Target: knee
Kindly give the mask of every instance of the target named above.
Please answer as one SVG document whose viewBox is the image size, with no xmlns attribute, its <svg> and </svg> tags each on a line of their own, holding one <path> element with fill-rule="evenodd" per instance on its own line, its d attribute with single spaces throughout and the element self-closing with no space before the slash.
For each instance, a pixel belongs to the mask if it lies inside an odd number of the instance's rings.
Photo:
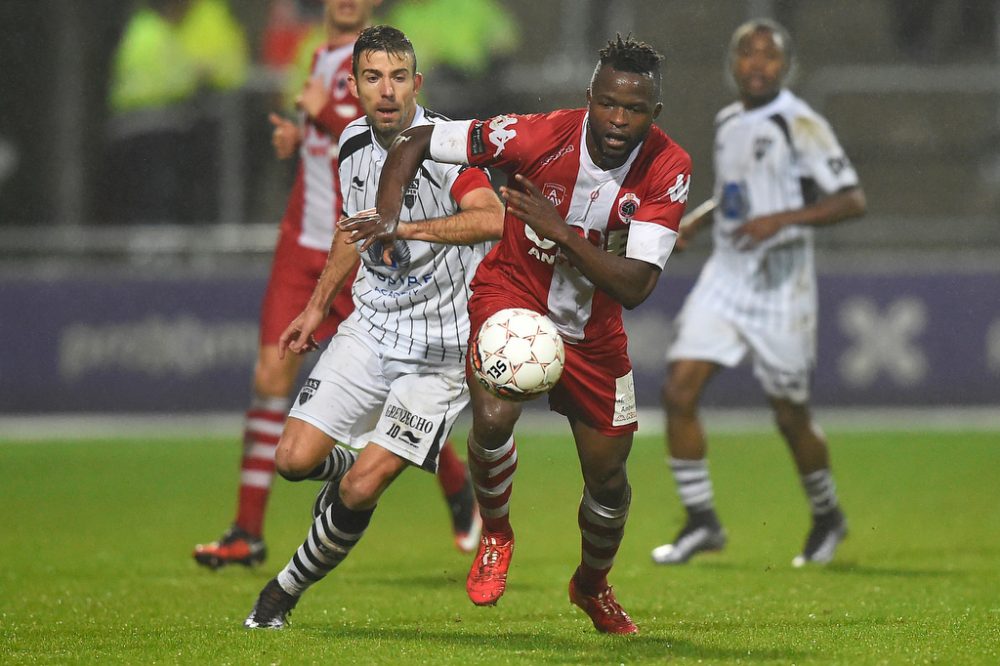
<svg viewBox="0 0 1000 666">
<path fill-rule="evenodd" d="M 610 507 L 619 506 L 628 494 L 628 484 L 624 466 L 616 469 L 609 468 L 592 471 L 584 474 L 584 482 L 591 496 L 602 505 Z"/>
<path fill-rule="evenodd" d="M 290 395 L 294 388 L 294 373 L 290 373 L 283 362 L 258 360 L 255 366 L 253 382 L 255 392 L 260 395 L 267 396 L 284 397 Z"/>
<path fill-rule="evenodd" d="M 513 433 L 516 416 L 505 410 L 502 405 L 486 405 L 474 410 L 473 431 L 477 443 L 487 449 L 492 449 L 503 445 Z"/>
<path fill-rule="evenodd" d="M 299 481 L 308 477 L 309 473 L 319 465 L 325 456 L 319 453 L 311 446 L 301 438 L 286 431 L 281 437 L 275 452 L 275 466 L 278 473 L 288 481 Z"/>
<path fill-rule="evenodd" d="M 662 398 L 664 406 L 669 414 L 680 416 L 691 416 L 696 412 L 699 394 L 698 388 L 692 383 L 677 378 L 671 377 L 664 386 L 662 392 Z"/>
<path fill-rule="evenodd" d="M 796 441 L 801 434 L 811 430 L 811 423 L 808 411 L 804 406 L 778 402 L 774 406 L 774 417 L 775 423 L 780 432 L 787 441 Z"/>
</svg>

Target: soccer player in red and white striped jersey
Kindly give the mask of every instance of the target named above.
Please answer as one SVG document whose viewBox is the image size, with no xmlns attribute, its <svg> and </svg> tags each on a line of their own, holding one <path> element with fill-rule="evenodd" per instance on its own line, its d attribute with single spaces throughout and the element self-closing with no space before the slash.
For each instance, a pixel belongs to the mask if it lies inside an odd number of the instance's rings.
<svg viewBox="0 0 1000 666">
<path fill-rule="evenodd" d="M 600 632 L 632 634 L 638 629 L 617 601 L 606 579 L 622 539 L 631 496 L 625 467 L 637 421 L 632 373 L 621 316 L 621 306 L 635 308 L 651 293 L 673 247 L 690 184 L 690 157 L 653 123 L 660 111 L 660 55 L 647 44 L 619 37 L 602 50 L 587 95 L 587 108 L 536 115 L 505 115 L 486 120 L 460 121 L 413 128 L 402 134 L 388 154 L 377 199 L 378 220 L 349 226 L 357 243 L 391 242 L 398 222 L 404 188 L 423 159 L 498 167 L 514 177 L 501 192 L 507 203 L 503 238 L 478 267 L 469 304 L 472 335 L 489 315 L 503 308 L 524 307 L 549 316 L 567 343 L 565 372 L 549 396 L 551 408 L 569 418 L 585 480 L 578 521 L 582 536 L 582 561 L 570 581 L 570 600 L 585 610 Z M 508 510 L 517 458 L 513 432 L 522 405 L 498 399 L 472 380 L 473 428 L 469 438 L 469 458 L 484 521 L 483 537 L 467 581 L 467 593 L 476 605 L 494 605 L 503 594 L 514 541 Z"/>
<path fill-rule="evenodd" d="M 364 114 L 359 101 L 351 92 L 347 81 L 351 75 L 353 46 L 359 33 L 369 24 L 379 0 L 326 0 L 325 17 L 328 40 L 314 52 L 309 78 L 296 101 L 301 115 L 296 123 L 271 113 L 274 149 L 279 159 L 299 158 L 295 180 L 281 224 L 269 280 L 262 303 L 258 353 L 253 382 L 253 396 L 245 420 L 237 510 L 233 526 L 217 541 L 196 546 L 193 555 L 198 563 L 214 568 L 234 563 L 254 566 L 264 560 L 263 522 L 275 472 L 275 452 L 291 402 L 291 394 L 304 357 L 295 354 L 279 358 L 278 340 L 287 325 L 304 309 L 323 270 L 334 235 L 334 223 L 342 210 L 338 178 L 338 139 L 348 124 Z M 478 526 L 468 472 L 449 442 L 441 451 L 437 477 L 452 515 L 456 546 L 465 551 L 475 546 Z M 313 335 L 319 342 L 330 338 L 354 308 L 350 279 L 331 304 L 328 316 Z M 336 451 L 317 474 L 324 477 L 344 472 L 353 459 L 336 459 Z"/>
</svg>

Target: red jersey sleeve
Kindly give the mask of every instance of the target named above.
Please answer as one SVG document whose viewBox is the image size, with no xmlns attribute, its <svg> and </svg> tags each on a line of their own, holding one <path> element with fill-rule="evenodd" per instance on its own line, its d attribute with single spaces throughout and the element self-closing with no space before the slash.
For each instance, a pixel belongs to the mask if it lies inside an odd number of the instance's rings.
<svg viewBox="0 0 1000 666">
<path fill-rule="evenodd" d="M 480 188 L 492 188 L 488 177 L 482 169 L 471 167 L 463 167 L 451 188 L 450 193 L 452 198 L 455 202 L 460 203 L 463 197 L 471 191 Z"/>
<path fill-rule="evenodd" d="M 538 132 L 537 116 L 511 115 L 500 115 L 487 120 L 473 120 L 469 130 L 468 145 L 468 163 L 477 166 L 493 166 L 511 171 L 516 170 L 523 164 L 532 145 L 532 136 Z"/>
<path fill-rule="evenodd" d="M 674 231 L 678 230 L 679 222 L 685 210 L 691 179 L 691 160 L 688 153 L 673 143 L 671 148 L 660 155 L 648 173 L 647 195 L 643 198 L 633 216 L 634 220 L 663 226 Z"/>
</svg>

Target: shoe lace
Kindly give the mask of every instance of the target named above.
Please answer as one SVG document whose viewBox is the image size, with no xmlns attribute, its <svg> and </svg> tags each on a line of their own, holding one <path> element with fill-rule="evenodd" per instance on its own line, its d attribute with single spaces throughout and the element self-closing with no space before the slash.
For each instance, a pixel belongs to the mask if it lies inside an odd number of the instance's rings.
<svg viewBox="0 0 1000 666">
<path fill-rule="evenodd" d="M 604 614 L 608 616 L 619 616 L 624 620 L 630 620 L 628 615 L 617 601 L 610 586 L 594 597 L 595 602 Z"/>
<path fill-rule="evenodd" d="M 259 598 L 256 615 L 259 620 L 265 620 L 269 621 L 280 617 L 286 619 L 290 616 L 296 600 L 295 598 L 283 593 L 279 588 L 269 586 L 268 588 L 263 591 Z"/>
<path fill-rule="evenodd" d="M 501 557 L 504 546 L 498 544 L 496 537 L 483 537 L 483 553 L 479 561 L 479 572 L 481 577 L 486 578 L 491 578 L 498 575 L 497 568 L 498 563 Z"/>
</svg>

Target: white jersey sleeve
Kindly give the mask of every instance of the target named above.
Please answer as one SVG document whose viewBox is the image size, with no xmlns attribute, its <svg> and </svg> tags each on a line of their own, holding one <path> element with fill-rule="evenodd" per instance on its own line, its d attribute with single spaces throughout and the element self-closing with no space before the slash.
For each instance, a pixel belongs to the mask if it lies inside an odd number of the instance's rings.
<svg viewBox="0 0 1000 666">
<path fill-rule="evenodd" d="M 858 176 L 827 121 L 806 106 L 805 112 L 795 115 L 791 127 L 792 141 L 799 154 L 799 167 L 801 171 L 801 177 L 812 179 L 824 193 L 830 194 L 846 188 L 858 185 Z"/>
<path fill-rule="evenodd" d="M 452 164 L 468 164 L 468 157 L 467 152 L 469 132 L 472 124 L 471 120 L 464 121 L 447 121 L 435 123 L 432 131 L 430 147 L 430 155 L 434 161 Z"/>
</svg>

